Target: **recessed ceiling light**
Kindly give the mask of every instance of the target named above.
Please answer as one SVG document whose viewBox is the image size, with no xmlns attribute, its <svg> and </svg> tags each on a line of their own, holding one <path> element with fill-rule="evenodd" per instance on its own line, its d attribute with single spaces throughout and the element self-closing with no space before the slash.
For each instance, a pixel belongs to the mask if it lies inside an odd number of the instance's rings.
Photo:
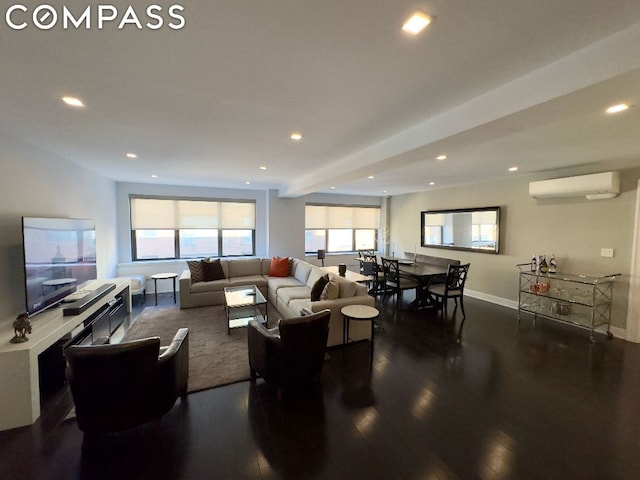
<svg viewBox="0 0 640 480">
<path fill-rule="evenodd" d="M 62 96 L 62 101 L 66 104 L 70 106 L 77 107 L 84 107 L 84 103 L 79 99 L 75 97 L 66 96 Z"/>
<path fill-rule="evenodd" d="M 413 35 L 417 35 L 425 29 L 432 21 L 431 17 L 421 12 L 416 12 L 409 18 L 408 18 L 402 26 L 402 30 Z"/>
<path fill-rule="evenodd" d="M 335 186 L 331 186 L 330 188 L 331 190 L 335 190 L 337 188 Z"/>
<path fill-rule="evenodd" d="M 518 171 L 518 167 L 517 166 L 513 166 L 508 169 L 509 172 L 514 172 Z"/>
<path fill-rule="evenodd" d="M 138 158 L 138 155 L 134 153 L 128 152 L 130 153 L 126 153 L 126 157 L 132 159 Z"/>
<path fill-rule="evenodd" d="M 431 181 L 433 182 L 429 182 L 430 187 L 431 186 L 435 185 L 435 182 Z"/>
<path fill-rule="evenodd" d="M 606 109 L 606 113 L 612 114 L 613 113 L 618 113 L 627 110 L 629 107 L 629 105 L 625 103 L 615 105 L 611 106 Z"/>
<path fill-rule="evenodd" d="M 366 178 L 370 179 L 372 179 L 376 178 L 372 175 L 371 175 Z"/>
<path fill-rule="evenodd" d="M 446 160 L 448 158 L 447 155 L 441 154 L 443 155 L 440 155 L 434 158 L 436 158 L 436 160 L 441 161 Z"/>
<path fill-rule="evenodd" d="M 252 183 L 250 181 L 246 181 L 245 183 L 246 185 L 250 185 Z"/>
<path fill-rule="evenodd" d="M 388 193 L 388 190 L 384 189 L 386 190 L 382 190 L 382 193 Z"/>
<path fill-rule="evenodd" d="M 265 171 L 263 170 L 267 170 L 267 166 L 260 166 L 259 169 Z"/>
<path fill-rule="evenodd" d="M 290 136 L 291 139 L 297 141 L 302 139 L 303 137 L 302 133 L 297 132 L 293 132 Z"/>
<path fill-rule="evenodd" d="M 158 178 L 158 175 L 154 174 L 153 175 L 152 173 L 151 178 Z"/>
</svg>

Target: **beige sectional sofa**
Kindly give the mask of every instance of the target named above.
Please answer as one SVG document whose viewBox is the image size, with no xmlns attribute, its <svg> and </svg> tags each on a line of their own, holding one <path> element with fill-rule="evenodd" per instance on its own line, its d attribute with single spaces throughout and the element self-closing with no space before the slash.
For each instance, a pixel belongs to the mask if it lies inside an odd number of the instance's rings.
<svg viewBox="0 0 640 480">
<path fill-rule="evenodd" d="M 355 304 L 375 306 L 375 299 L 368 294 L 366 286 L 353 282 L 334 274 L 329 274 L 331 280 L 337 284 L 337 298 L 315 301 L 311 301 L 311 290 L 316 281 L 326 273 L 319 267 L 299 259 L 292 259 L 290 275 L 286 277 L 268 277 L 271 259 L 267 258 L 252 258 L 248 259 L 220 259 L 225 279 L 192 283 L 190 270 L 185 270 L 179 279 L 180 299 L 180 308 L 190 308 L 203 306 L 224 304 L 224 288 L 229 286 L 256 285 L 270 302 L 284 318 L 298 317 L 303 309 L 315 312 L 328 308 L 331 312 L 328 346 L 343 344 L 343 318 L 340 311 L 343 306 Z M 355 340 L 369 339 L 371 330 L 369 322 L 350 322 L 350 337 Z"/>
</svg>

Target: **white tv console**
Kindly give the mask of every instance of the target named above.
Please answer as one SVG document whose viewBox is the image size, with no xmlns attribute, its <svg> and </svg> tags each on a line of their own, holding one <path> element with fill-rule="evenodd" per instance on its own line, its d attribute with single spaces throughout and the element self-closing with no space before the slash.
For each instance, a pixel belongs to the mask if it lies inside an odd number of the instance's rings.
<svg viewBox="0 0 640 480">
<path fill-rule="evenodd" d="M 38 314 L 32 318 L 32 333 L 27 335 L 30 341 L 16 344 L 10 342 L 14 332 L 12 324 L 16 317 L 0 321 L 0 431 L 33 424 L 40 416 L 40 396 L 38 356 L 59 340 L 69 334 L 73 335 L 83 328 L 85 320 L 111 300 L 126 293 L 125 302 L 127 313 L 131 311 L 130 280 L 126 277 L 93 281 L 85 288 L 94 289 L 109 283 L 117 285 L 78 315 L 63 315 L 64 303 Z"/>
</svg>

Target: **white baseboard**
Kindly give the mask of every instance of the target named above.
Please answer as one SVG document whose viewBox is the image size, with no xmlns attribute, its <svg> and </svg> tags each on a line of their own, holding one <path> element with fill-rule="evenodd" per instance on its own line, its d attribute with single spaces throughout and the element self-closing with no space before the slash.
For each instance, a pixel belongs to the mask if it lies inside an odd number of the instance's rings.
<svg viewBox="0 0 640 480">
<path fill-rule="evenodd" d="M 625 329 L 618 327 L 612 327 L 614 326 L 610 327 L 610 331 L 613 335 L 615 338 L 619 338 L 625 340 L 627 340 L 626 336 L 627 334 L 626 329 Z"/>
<path fill-rule="evenodd" d="M 502 297 L 495 296 L 481 292 L 465 289 L 465 295 L 469 297 L 474 298 L 492 303 L 516 310 L 517 310 L 518 306 L 517 301 L 510 300 Z"/>
</svg>

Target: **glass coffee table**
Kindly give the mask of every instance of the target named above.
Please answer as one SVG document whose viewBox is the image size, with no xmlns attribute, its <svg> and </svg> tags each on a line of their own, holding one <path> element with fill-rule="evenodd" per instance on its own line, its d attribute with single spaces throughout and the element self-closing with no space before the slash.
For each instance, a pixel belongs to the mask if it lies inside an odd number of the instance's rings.
<svg viewBox="0 0 640 480">
<path fill-rule="evenodd" d="M 253 319 L 265 324 L 267 323 L 267 311 L 268 305 L 267 301 L 257 286 L 253 285 L 247 286 L 227 287 L 224 289 L 225 299 L 225 306 L 228 324 L 228 335 L 233 328 L 246 327 L 249 321 Z M 264 315 L 259 307 L 264 306 Z"/>
</svg>

